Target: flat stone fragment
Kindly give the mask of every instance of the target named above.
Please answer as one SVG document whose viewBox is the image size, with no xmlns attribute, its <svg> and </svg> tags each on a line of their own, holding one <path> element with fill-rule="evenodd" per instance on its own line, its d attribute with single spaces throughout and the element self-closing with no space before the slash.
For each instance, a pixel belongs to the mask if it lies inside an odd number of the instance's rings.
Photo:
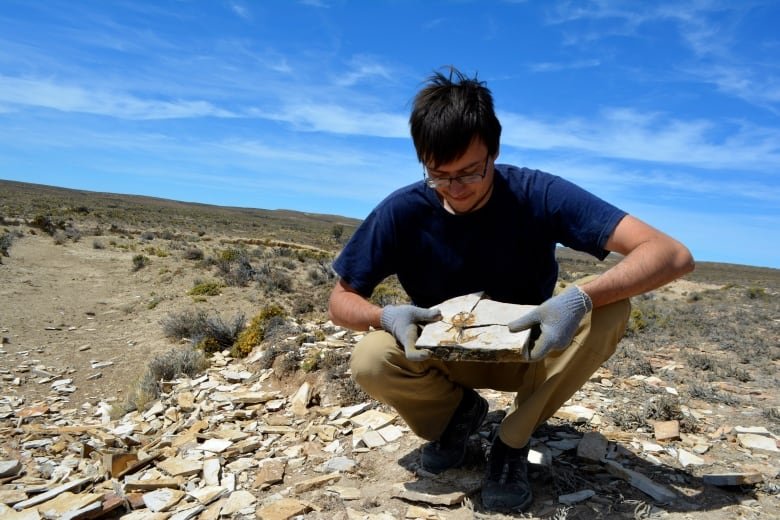
<svg viewBox="0 0 780 520">
<path fill-rule="evenodd" d="M 773 438 L 762 435 L 750 433 L 738 434 L 737 437 L 739 444 L 746 448 L 775 452 L 780 451 L 777 446 L 776 442 Z"/>
<path fill-rule="evenodd" d="M 679 422 L 675 420 L 671 421 L 659 421 L 654 424 L 654 436 L 656 440 L 675 440 L 680 438 Z"/>
<path fill-rule="evenodd" d="M 743 426 L 735 426 L 733 430 L 734 434 L 753 434 L 766 436 L 773 437 L 772 433 L 764 427 L 754 426 L 747 427 Z"/>
<path fill-rule="evenodd" d="M 377 448 L 385 445 L 386 443 L 385 439 L 376 431 L 372 430 L 367 430 L 361 437 L 361 441 L 369 448 Z"/>
<path fill-rule="evenodd" d="M 625 480 L 631 485 L 648 495 L 661 504 L 668 503 L 675 500 L 679 497 L 670 489 L 653 481 L 645 475 L 629 469 L 614 461 L 606 460 L 604 462 L 609 473 Z"/>
<path fill-rule="evenodd" d="M 162 461 L 156 465 L 167 473 L 172 476 L 187 476 L 199 473 L 203 467 L 203 463 L 199 461 L 190 460 L 179 458 L 172 458 Z"/>
<path fill-rule="evenodd" d="M 312 387 L 308 382 L 304 382 L 298 389 L 291 399 L 291 409 L 294 414 L 301 417 L 306 415 L 308 411 L 308 406 L 312 393 Z"/>
<path fill-rule="evenodd" d="M 230 516 L 245 508 L 253 506 L 257 500 L 253 494 L 245 490 L 238 490 L 233 492 L 232 492 L 223 505 L 220 514 L 222 516 Z"/>
<path fill-rule="evenodd" d="M 295 516 L 304 514 L 312 510 L 311 506 L 304 502 L 290 498 L 284 498 L 260 508 L 256 512 L 256 517 L 262 520 L 287 520 Z"/>
<path fill-rule="evenodd" d="M 52 499 L 37 506 L 38 511 L 46 517 L 58 517 L 70 512 L 78 510 L 102 499 L 104 493 L 80 493 L 65 492 Z"/>
<path fill-rule="evenodd" d="M 416 505 L 410 505 L 407 510 L 404 517 L 407 519 L 438 520 L 442 520 L 445 518 L 440 515 L 438 511 L 421 507 Z"/>
<path fill-rule="evenodd" d="M 363 497 L 360 489 L 354 487 L 340 486 L 329 486 L 325 488 L 326 491 L 338 494 L 342 500 L 357 500 Z"/>
<path fill-rule="evenodd" d="M 214 453 L 221 453 L 231 446 L 233 442 L 228 440 L 215 438 L 210 438 L 212 439 L 208 439 L 198 446 L 200 449 Z"/>
<path fill-rule="evenodd" d="M 351 418 L 350 421 L 358 427 L 367 427 L 373 430 L 378 430 L 391 423 L 396 417 L 396 415 L 387 414 L 374 409 L 372 409 Z"/>
<path fill-rule="evenodd" d="M 124 486 L 124 491 L 128 493 L 136 491 L 151 491 L 164 488 L 177 489 L 181 486 L 182 480 L 178 478 L 158 478 L 160 479 L 130 480 L 126 480 Z"/>
<path fill-rule="evenodd" d="M 204 481 L 206 485 L 218 485 L 220 480 L 221 467 L 221 463 L 219 459 L 214 458 L 203 460 L 203 475 Z"/>
<path fill-rule="evenodd" d="M 736 472 L 734 473 L 710 474 L 706 474 L 702 476 L 702 479 L 705 483 L 716 486 L 731 486 L 750 485 L 762 482 L 764 480 L 762 473 L 754 472 L 740 473 Z"/>
<path fill-rule="evenodd" d="M 12 505 L 25 500 L 29 497 L 26 493 L 20 490 L 4 489 L 0 491 L 0 504 Z"/>
<path fill-rule="evenodd" d="M 596 411 L 580 405 L 571 405 L 559 408 L 554 414 L 554 417 L 576 423 L 587 423 L 592 419 Z"/>
<path fill-rule="evenodd" d="M 686 467 L 690 465 L 702 465 L 707 464 L 705 460 L 695 454 L 683 449 L 678 449 L 677 456 L 678 456 L 678 460 L 683 467 Z"/>
<path fill-rule="evenodd" d="M 40 520 L 41 516 L 36 508 L 28 509 L 18 512 L 4 505 L 0 505 L 0 517 L 4 520 Z"/>
<path fill-rule="evenodd" d="M 559 503 L 566 505 L 573 505 L 586 500 L 596 495 L 595 491 L 589 489 L 585 489 L 577 492 L 563 495 L 560 495 L 558 498 Z"/>
<path fill-rule="evenodd" d="M 59 495 L 68 491 L 79 488 L 86 483 L 92 482 L 92 478 L 88 477 L 83 478 L 68 482 L 21 502 L 15 504 L 14 507 L 17 510 L 21 510 L 46 502 Z"/>
<path fill-rule="evenodd" d="M 195 517 L 203 511 L 206 510 L 204 506 L 200 504 L 184 509 L 179 510 L 175 512 L 170 516 L 168 520 L 189 520 Z"/>
<path fill-rule="evenodd" d="M 577 456 L 583 459 L 598 462 L 602 460 L 606 454 L 609 440 L 601 433 L 593 431 L 595 432 L 587 432 L 584 434 L 577 447 Z"/>
<path fill-rule="evenodd" d="M 146 509 L 140 509 L 131 512 L 127 514 L 120 517 L 121 520 L 167 520 L 171 514 L 163 512 L 153 512 Z"/>
<path fill-rule="evenodd" d="M 278 459 L 266 459 L 260 463 L 260 467 L 253 484 L 253 488 L 257 488 L 264 489 L 272 485 L 283 481 L 284 474 L 286 467 L 286 461 Z"/>
<path fill-rule="evenodd" d="M 451 505 L 461 504 L 467 495 L 464 491 L 452 491 L 452 487 L 441 483 L 425 480 L 422 480 L 410 483 L 398 483 L 393 485 L 391 489 L 391 496 L 400 498 L 416 502 L 422 502 L 435 505 L 453 506 Z"/>
<path fill-rule="evenodd" d="M 510 332 L 506 325 L 534 308 L 534 306 L 507 304 L 484 299 L 482 293 L 475 293 L 450 299 L 433 307 L 439 309 L 443 320 L 427 324 L 424 328 L 417 342 L 417 347 L 430 349 L 435 356 L 447 360 L 516 361 L 528 361 L 527 345 L 530 337 L 530 331 Z"/>
<path fill-rule="evenodd" d="M 385 441 L 390 442 L 400 439 L 403 435 L 403 431 L 398 426 L 392 425 L 388 425 L 378 430 L 377 433 L 379 433 Z"/>
<path fill-rule="evenodd" d="M 22 470 L 22 466 L 19 460 L 11 459 L 13 460 L 4 460 L 0 461 L 0 478 L 6 477 L 13 476 L 17 474 Z"/>
<path fill-rule="evenodd" d="M 147 508 L 154 512 L 159 512 L 166 511 L 177 504 L 185 496 L 184 492 L 176 489 L 164 488 L 148 492 L 143 494 L 143 501 Z"/>
<path fill-rule="evenodd" d="M 299 494 L 328 485 L 337 481 L 341 478 L 341 474 L 337 473 L 332 473 L 312 478 L 299 482 L 293 485 L 292 488 L 293 493 Z"/>
<path fill-rule="evenodd" d="M 215 486 L 207 486 L 190 491 L 188 494 L 197 500 L 201 505 L 207 505 L 223 496 L 228 492 L 227 488 L 220 486 Z"/>
</svg>

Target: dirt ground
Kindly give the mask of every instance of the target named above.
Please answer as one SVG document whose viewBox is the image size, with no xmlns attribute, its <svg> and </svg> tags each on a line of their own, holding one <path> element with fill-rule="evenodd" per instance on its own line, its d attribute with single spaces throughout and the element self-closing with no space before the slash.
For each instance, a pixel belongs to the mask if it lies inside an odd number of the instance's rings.
<svg viewBox="0 0 780 520">
<path fill-rule="evenodd" d="M 56 396 L 60 409 L 77 408 L 86 402 L 121 401 L 134 380 L 141 376 L 151 356 L 175 346 L 162 334 L 161 322 L 167 314 L 200 305 L 228 316 L 241 312 L 251 317 L 261 304 L 252 293 L 240 288 L 225 288 L 222 294 L 201 302 L 186 294 L 202 273 L 189 268 L 179 254 L 151 258 L 151 264 L 134 272 L 132 266 L 134 252 L 113 247 L 94 248 L 96 239 L 108 243 L 108 237 L 83 237 L 78 241 L 56 245 L 51 237 L 40 233 L 33 235 L 25 228 L 25 235 L 15 240 L 0 269 L 0 335 L 3 339 L 0 355 L 1 395 L 29 406 L 41 400 L 52 404 L 52 381 L 70 378 L 73 390 Z M 580 505 L 566 510 L 555 506 L 555 490 L 549 470 L 539 469 L 532 473 L 538 505 L 533 512 L 543 518 L 666 518 L 700 520 L 723 520 L 737 518 L 780 518 L 780 502 L 777 495 L 777 456 L 765 454 L 752 461 L 769 475 L 767 489 L 722 490 L 710 487 L 704 494 L 690 490 L 691 502 L 683 509 L 650 507 L 647 497 L 625 485 L 615 488 L 614 479 L 605 478 L 604 486 L 612 490 L 604 500 L 622 500 L 622 510 L 608 517 Z M 409 433 L 394 451 L 377 450 L 363 456 L 363 488 L 376 491 L 372 511 L 386 510 L 398 519 L 404 510 L 387 492 L 386 483 L 401 480 L 414 470 L 420 441 Z M 483 450 L 488 441 L 472 442 L 466 467 L 453 473 L 452 478 L 458 481 L 481 478 Z M 717 288 L 719 284 L 685 281 L 665 289 L 670 300 Z M 443 518 L 501 518 L 505 516 L 481 512 L 478 506 L 443 511 Z M 738 407 L 715 409 L 729 425 L 743 424 Z M 729 456 L 743 463 L 751 457 L 744 449 L 717 453 L 726 468 Z M 485 392 L 494 410 L 505 408 L 510 397 L 496 392 Z M 687 482 L 670 468 L 666 475 L 684 489 Z M 561 468 L 572 468 L 576 477 L 577 466 L 563 458 Z M 562 431 L 566 425 L 552 423 L 553 431 Z M 601 389 L 598 385 L 591 385 L 585 392 Z"/>
</svg>

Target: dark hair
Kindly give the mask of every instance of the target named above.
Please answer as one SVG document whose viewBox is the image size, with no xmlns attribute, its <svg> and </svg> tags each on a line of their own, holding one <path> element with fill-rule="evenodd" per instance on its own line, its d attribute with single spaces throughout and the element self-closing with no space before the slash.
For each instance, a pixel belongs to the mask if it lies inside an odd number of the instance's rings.
<svg viewBox="0 0 780 520">
<path fill-rule="evenodd" d="M 435 167 L 455 160 L 464 154 L 474 139 L 478 138 L 484 142 L 491 157 L 498 153 L 501 126 L 495 114 L 491 92 L 483 83 L 475 78 L 469 78 L 454 67 L 447 67 L 448 75 L 436 71 L 428 78 L 427 85 L 416 95 L 409 121 L 412 137 L 419 162 Z"/>
</svg>

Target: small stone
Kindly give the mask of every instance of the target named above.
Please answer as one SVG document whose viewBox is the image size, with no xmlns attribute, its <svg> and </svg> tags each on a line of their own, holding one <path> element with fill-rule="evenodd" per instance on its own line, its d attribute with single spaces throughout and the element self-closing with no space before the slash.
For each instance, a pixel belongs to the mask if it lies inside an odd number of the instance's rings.
<svg viewBox="0 0 780 520">
<path fill-rule="evenodd" d="M 253 484 L 253 488 L 265 489 L 272 485 L 283 481 L 284 474 L 286 467 L 286 463 L 284 460 L 276 459 L 266 459 L 261 461 L 260 466 Z"/>
<path fill-rule="evenodd" d="M 171 476 L 185 476 L 194 475 L 198 473 L 203 469 L 203 462 L 177 458 L 171 458 L 158 463 L 158 467 L 162 469 Z"/>
<path fill-rule="evenodd" d="M 656 440 L 675 440 L 680 438 L 679 423 L 676 419 L 672 421 L 657 421 L 654 425 L 654 436 Z"/>
<path fill-rule="evenodd" d="M 577 456 L 584 459 L 599 462 L 605 457 L 608 446 L 608 439 L 598 432 L 586 432 L 583 436 L 577 447 Z"/>
<path fill-rule="evenodd" d="M 594 415 L 595 411 L 580 405 L 573 405 L 569 406 L 565 406 L 560 408 L 555 412 L 554 417 L 575 423 L 588 423 Z"/>
<path fill-rule="evenodd" d="M 292 397 L 291 400 L 291 411 L 297 416 L 305 416 L 308 411 L 308 405 L 311 399 L 312 391 L 312 387 L 308 382 L 304 382 Z"/>
<path fill-rule="evenodd" d="M 245 490 L 238 490 L 233 492 L 232 492 L 225 502 L 220 513 L 221 516 L 231 516 L 239 511 L 255 504 L 257 499 L 253 494 Z"/>
<path fill-rule="evenodd" d="M 756 472 L 738 473 L 733 473 L 711 474 L 706 474 L 701 477 L 703 481 L 708 484 L 718 486 L 733 486 L 750 485 L 762 482 L 763 481 L 763 477 L 761 473 Z"/>
<path fill-rule="evenodd" d="M 185 496 L 184 492 L 176 489 L 162 488 L 143 494 L 143 502 L 152 512 L 159 512 L 166 511 L 178 503 Z"/>
<path fill-rule="evenodd" d="M 564 495 L 560 495 L 558 498 L 559 503 L 566 505 L 573 505 L 585 501 L 596 495 L 595 491 L 589 489 L 585 489 L 577 492 Z"/>
<path fill-rule="evenodd" d="M 684 467 L 691 465 L 702 465 L 706 464 L 705 460 L 692 453 L 687 451 L 683 449 L 679 449 L 677 458 L 680 463 Z"/>
<path fill-rule="evenodd" d="M 220 453 L 224 451 L 234 443 L 230 441 L 223 439 L 211 438 L 213 439 L 208 439 L 198 447 L 203 450 L 215 453 Z"/>
<path fill-rule="evenodd" d="M 304 514 L 313 508 L 304 502 L 291 498 L 283 498 L 264 506 L 256 511 L 256 517 L 262 520 L 287 520 L 293 517 Z"/>
<path fill-rule="evenodd" d="M 780 451 L 777 446 L 776 442 L 773 438 L 762 435 L 751 433 L 744 434 L 738 434 L 737 439 L 741 446 L 754 450 L 761 450 L 773 452 L 777 452 Z"/>
<path fill-rule="evenodd" d="M 373 430 L 378 430 L 388 425 L 394 420 L 396 416 L 371 409 L 351 418 L 350 421 L 358 427 L 367 427 Z"/>
<path fill-rule="evenodd" d="M 15 459 L 9 459 L 0 461 L 0 478 L 12 476 L 17 475 L 21 471 L 22 467 L 20 461 Z"/>
<path fill-rule="evenodd" d="M 207 505 L 223 496 L 227 493 L 227 489 L 220 486 L 206 486 L 189 492 L 188 494 L 197 500 L 201 505 Z"/>
<path fill-rule="evenodd" d="M 297 483 L 292 486 L 293 493 L 300 494 L 315 489 L 319 488 L 337 481 L 341 478 L 341 475 L 337 473 L 331 473 L 329 474 L 305 480 Z"/>
</svg>

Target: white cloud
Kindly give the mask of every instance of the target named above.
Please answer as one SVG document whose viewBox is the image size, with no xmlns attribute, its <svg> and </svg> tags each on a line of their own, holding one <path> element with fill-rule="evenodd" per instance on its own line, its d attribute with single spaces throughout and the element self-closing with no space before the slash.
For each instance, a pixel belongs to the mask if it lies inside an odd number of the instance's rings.
<svg viewBox="0 0 780 520">
<path fill-rule="evenodd" d="M 231 117 L 235 115 L 230 112 L 219 108 L 207 101 L 197 100 L 177 100 L 173 101 L 145 100 L 129 94 L 87 89 L 83 87 L 59 83 L 43 79 L 25 79 L 0 76 L 0 101 L 12 105 L 24 105 L 52 109 L 65 112 L 79 112 L 125 119 L 159 119 L 205 117 Z"/>
<path fill-rule="evenodd" d="M 409 132 L 407 122 L 407 116 L 377 111 L 372 111 L 348 108 L 337 104 L 300 103 L 290 104 L 275 112 L 267 112 L 259 110 L 253 111 L 254 115 L 267 119 L 289 123 L 299 130 L 313 132 L 326 132 L 339 134 L 360 135 L 393 138 L 408 138 Z"/>
<path fill-rule="evenodd" d="M 252 20 L 252 15 L 247 6 L 243 4 L 236 2 L 231 2 L 230 5 L 231 10 L 244 20 Z"/>
<path fill-rule="evenodd" d="M 726 128 L 712 121 L 700 120 L 685 121 L 669 118 L 661 114 L 643 113 L 630 109 L 610 109 L 588 119 L 535 120 L 519 114 L 509 113 L 499 114 L 504 128 L 502 144 L 523 149 L 550 150 L 572 150 L 607 158 L 657 162 L 711 169 L 737 168 L 773 174 L 780 166 L 780 130 L 750 126 Z M 727 137 L 715 138 L 728 132 Z"/>
</svg>

